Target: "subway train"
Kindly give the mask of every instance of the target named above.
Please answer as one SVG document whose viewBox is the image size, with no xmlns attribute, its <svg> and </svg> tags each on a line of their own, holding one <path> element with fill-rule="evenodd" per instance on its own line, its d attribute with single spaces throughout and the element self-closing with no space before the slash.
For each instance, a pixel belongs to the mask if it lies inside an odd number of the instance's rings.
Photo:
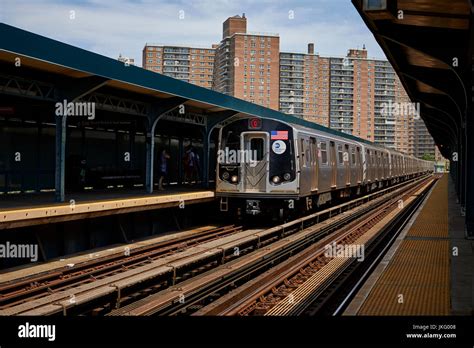
<svg viewBox="0 0 474 348">
<path fill-rule="evenodd" d="M 297 212 L 315 211 L 322 205 L 375 191 L 434 170 L 434 163 L 423 160 L 352 137 L 346 137 L 344 133 L 325 131 L 323 127 L 315 129 L 276 120 L 250 117 L 236 120 L 227 124 L 220 129 L 217 156 L 216 181 L 216 194 L 220 199 L 220 210 L 241 216 L 250 215 L 262 215 L 280 219 L 290 216 Z"/>
</svg>

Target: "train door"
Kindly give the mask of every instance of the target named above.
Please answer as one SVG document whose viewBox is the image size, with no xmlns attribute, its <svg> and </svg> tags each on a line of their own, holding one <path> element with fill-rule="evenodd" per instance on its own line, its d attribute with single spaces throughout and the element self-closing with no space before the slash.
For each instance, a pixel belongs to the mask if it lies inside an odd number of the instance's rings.
<svg viewBox="0 0 474 348">
<path fill-rule="evenodd" d="M 318 156 L 318 152 L 316 138 L 312 137 L 310 137 L 310 154 L 311 160 L 310 164 L 311 166 L 311 191 L 316 191 L 318 188 L 318 175 L 319 171 Z"/>
<path fill-rule="evenodd" d="M 383 180 L 385 180 L 387 177 L 387 164 L 388 162 L 387 157 L 385 151 L 381 152 L 382 170 L 382 175 L 381 175 Z"/>
<path fill-rule="evenodd" d="M 385 178 L 386 180 L 390 178 L 390 165 L 391 161 L 390 154 L 387 152 L 384 153 L 385 159 Z"/>
<path fill-rule="evenodd" d="M 374 177 L 373 179 L 372 160 L 372 154 L 370 150 L 368 148 L 366 151 L 366 159 L 367 177 L 367 182 L 373 182 Z"/>
<path fill-rule="evenodd" d="M 362 162 L 362 158 L 361 154 L 360 147 L 356 147 L 356 168 L 357 176 L 356 180 L 359 185 L 362 181 L 363 171 Z"/>
<path fill-rule="evenodd" d="M 330 141 L 330 156 L 331 176 L 331 188 L 336 188 L 337 184 L 337 169 L 336 150 L 334 141 Z"/>
<path fill-rule="evenodd" d="M 346 143 L 344 146 L 344 153 L 343 157 L 345 173 L 345 184 L 346 186 L 351 184 L 351 165 L 350 160 L 351 156 L 348 143 L 347 145 Z"/>
<path fill-rule="evenodd" d="M 358 177 L 358 171 L 357 158 L 356 147 L 354 146 L 350 146 L 350 152 L 351 150 L 349 161 L 350 159 L 350 177 L 351 183 L 350 181 L 351 186 L 355 186 L 357 185 Z"/>
<path fill-rule="evenodd" d="M 374 151 L 374 156 L 375 164 L 374 162 L 375 174 L 375 181 L 381 180 L 380 179 L 380 172 L 379 174 L 380 169 L 380 165 L 379 161 L 380 157 L 379 158 L 379 153 L 378 151 Z"/>
<path fill-rule="evenodd" d="M 387 156 L 388 162 L 387 173 L 388 179 L 393 178 L 393 174 L 394 170 L 393 168 L 394 164 L 394 157 L 393 155 L 389 153 Z"/>
<path fill-rule="evenodd" d="M 304 195 L 310 192 L 311 188 L 311 180 L 312 172 L 310 162 L 311 164 L 311 158 L 309 142 L 308 138 L 301 137 L 299 140 L 300 147 L 299 154 L 299 173 L 300 171 L 299 180 L 299 188 L 300 194 Z"/>
<path fill-rule="evenodd" d="M 247 133 L 245 131 L 242 135 L 241 151 L 241 161 L 242 172 L 242 178 L 244 178 L 244 190 L 254 192 L 266 192 L 267 188 L 269 164 L 269 144 L 268 133 L 260 132 L 251 132 Z"/>
</svg>

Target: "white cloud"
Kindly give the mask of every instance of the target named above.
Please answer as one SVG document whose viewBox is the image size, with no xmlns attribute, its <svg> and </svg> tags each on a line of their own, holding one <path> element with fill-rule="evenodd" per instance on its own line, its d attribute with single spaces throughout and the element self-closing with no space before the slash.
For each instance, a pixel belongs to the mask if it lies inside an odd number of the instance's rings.
<svg viewBox="0 0 474 348">
<path fill-rule="evenodd" d="M 356 15 L 356 20 L 346 20 L 347 12 L 355 12 L 350 3 L 341 7 L 341 17 L 328 12 L 324 1 L 318 2 L 318 6 L 309 6 L 298 0 L 293 7 L 288 1 L 250 0 L 233 1 L 229 0 L 147 1 L 120 0 L 116 1 L 101 1 L 97 0 L 61 2 L 50 0 L 27 1 L 3 0 L 3 12 L 1 20 L 6 23 L 114 58 L 120 53 L 133 58 L 140 64 L 142 49 L 146 42 L 207 46 L 220 41 L 222 33 L 222 23 L 227 17 L 245 12 L 248 19 L 248 29 L 251 31 L 280 33 L 281 51 L 305 51 L 307 42 L 315 42 L 317 52 L 328 55 L 344 55 L 349 48 L 366 44 L 370 55 L 383 57 L 382 52 L 360 18 Z M 292 21 L 288 18 L 288 10 L 293 10 L 296 16 Z M 184 11 L 184 19 L 179 18 L 180 10 Z M 70 19 L 71 11 L 75 11 L 75 19 Z"/>
</svg>

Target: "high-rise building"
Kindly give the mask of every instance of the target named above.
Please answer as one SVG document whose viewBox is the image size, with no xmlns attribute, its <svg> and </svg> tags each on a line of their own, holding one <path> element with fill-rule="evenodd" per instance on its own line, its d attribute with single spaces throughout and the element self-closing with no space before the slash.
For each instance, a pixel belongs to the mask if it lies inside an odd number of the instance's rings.
<svg viewBox="0 0 474 348">
<path fill-rule="evenodd" d="M 415 121 L 420 119 L 419 104 L 412 103 L 393 68 L 387 60 L 368 59 L 366 50 L 355 50 L 351 49 L 347 55 L 349 68 L 353 64 L 353 99 L 350 101 L 350 90 L 346 95 L 347 104 L 353 103 L 352 124 L 350 120 L 350 114 L 346 114 L 346 129 L 341 129 L 340 125 L 332 126 L 339 130 L 348 132 L 387 147 L 394 148 L 402 152 L 420 157 L 418 149 L 423 145 L 416 144 L 417 134 L 417 128 L 424 126 L 423 122 Z M 424 133 L 421 127 L 419 133 L 424 135 L 423 142 L 425 149 L 432 148 L 428 153 L 434 152 L 434 142 L 429 143 L 426 134 L 431 139 L 428 133 Z M 331 82 L 335 81 L 332 69 L 331 74 Z M 350 87 L 350 76 L 346 81 Z M 331 94 L 331 107 L 333 98 Z"/>
<path fill-rule="evenodd" d="M 420 157 L 426 154 L 434 154 L 435 148 L 433 141 L 419 117 L 419 109 L 410 100 L 392 66 L 387 60 L 369 58 L 365 46 L 361 49 L 349 49 L 345 57 L 321 56 L 315 52 L 315 45 L 310 42 L 306 53 L 280 52 L 280 39 L 278 34 L 253 33 L 247 31 L 247 19 L 244 14 L 230 17 L 223 23 L 221 43 L 208 48 L 147 44 L 143 50 L 143 67 L 169 76 L 296 116 L 400 151 Z"/>
<path fill-rule="evenodd" d="M 372 59 L 368 59 L 367 52 L 364 47 L 362 50 L 356 49 L 350 49 L 345 57 L 330 57 L 330 119 L 329 126 L 334 129 L 370 140 L 388 147 L 395 148 L 395 116 L 390 112 L 386 112 L 388 107 L 395 102 L 395 74 L 387 61 Z"/>
<path fill-rule="evenodd" d="M 409 101 L 403 89 L 397 93 L 401 86 L 391 66 L 387 61 L 368 58 L 366 49 L 350 49 L 345 57 L 323 57 L 314 53 L 314 44 L 310 43 L 308 47 L 308 52 L 304 54 L 300 53 L 282 52 L 280 56 L 280 111 L 318 123 L 340 131 L 367 139 L 388 147 L 397 148 L 396 139 L 396 115 L 390 109 L 399 101 L 398 96 L 405 101 Z"/>
<path fill-rule="evenodd" d="M 279 38 L 278 34 L 255 33 L 247 32 L 247 20 L 244 14 L 228 18 L 223 24 L 223 33 L 222 40 L 216 49 L 213 85 L 213 90 L 277 110 L 279 110 Z"/>
<path fill-rule="evenodd" d="M 414 145 L 415 150 L 413 155 L 421 159 L 423 156 L 427 156 L 430 158 L 435 159 L 436 154 L 434 141 L 427 129 L 425 123 L 421 118 L 417 118 L 414 122 Z"/>
<path fill-rule="evenodd" d="M 214 64 L 215 48 L 192 47 L 171 45 L 148 44 L 147 42 L 143 50 L 143 68 L 197 85 L 208 88 L 212 87 Z"/>
<path fill-rule="evenodd" d="M 318 123 L 328 125 L 328 120 L 327 113 L 329 104 L 327 100 L 329 83 L 329 75 L 327 72 L 327 67 L 328 63 L 326 59 L 314 54 L 314 43 L 309 43 L 307 54 L 284 52 L 280 52 L 280 75 L 279 108 L 280 111 Z M 322 112 L 326 109 L 326 115 Z"/>
<path fill-rule="evenodd" d="M 396 105 L 398 108 L 395 113 L 395 148 L 400 151 L 411 155 L 415 155 L 415 119 L 420 118 L 419 111 L 414 103 L 412 103 L 401 83 L 397 76 L 395 80 L 396 85 L 395 90 L 395 99 L 397 103 Z"/>
</svg>

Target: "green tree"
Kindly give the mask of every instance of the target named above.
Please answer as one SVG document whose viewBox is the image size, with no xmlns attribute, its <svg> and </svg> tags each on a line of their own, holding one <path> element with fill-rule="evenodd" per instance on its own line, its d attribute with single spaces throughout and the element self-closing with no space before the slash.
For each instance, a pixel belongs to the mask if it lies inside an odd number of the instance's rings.
<svg viewBox="0 0 474 348">
<path fill-rule="evenodd" d="M 425 153 L 421 158 L 421 159 L 430 161 L 434 161 L 435 160 L 435 156 L 434 155 Z"/>
</svg>

